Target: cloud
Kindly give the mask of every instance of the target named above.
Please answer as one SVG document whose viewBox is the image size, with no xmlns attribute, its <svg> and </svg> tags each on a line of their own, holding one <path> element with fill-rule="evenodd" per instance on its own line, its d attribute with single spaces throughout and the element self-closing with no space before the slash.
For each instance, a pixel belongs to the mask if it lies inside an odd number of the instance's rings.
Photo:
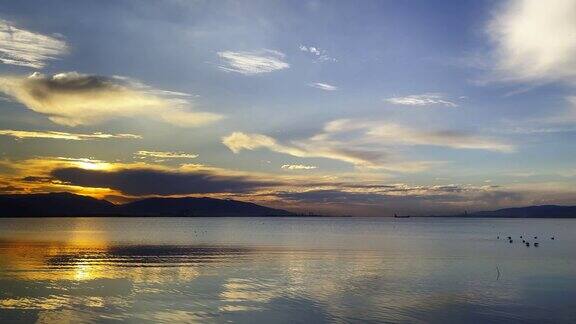
<svg viewBox="0 0 576 324">
<path fill-rule="evenodd" d="M 0 62 L 6 64 L 30 67 L 37 69 L 43 68 L 48 60 L 52 60 L 68 52 L 68 47 L 64 41 L 58 38 L 45 35 L 18 28 L 7 21 L 0 19 Z"/>
<path fill-rule="evenodd" d="M 141 158 L 146 158 L 150 157 L 150 158 L 173 159 L 193 159 L 198 157 L 198 155 L 196 154 L 187 153 L 183 152 L 173 152 L 151 151 L 147 151 L 141 150 L 143 151 L 138 151 L 135 155 Z"/>
<path fill-rule="evenodd" d="M 361 148 L 354 148 L 338 143 L 327 143 L 319 140 L 305 141 L 294 141 L 287 145 L 278 143 L 276 140 L 268 136 L 260 134 L 248 134 L 240 132 L 235 132 L 223 138 L 223 144 L 227 146 L 232 152 L 238 153 L 244 150 L 254 150 L 262 148 L 266 148 L 272 151 L 298 157 L 311 158 L 325 158 L 343 161 L 358 166 L 376 166 L 386 157 L 387 153 L 381 151 L 371 150 L 365 150 Z M 393 164 L 388 167 L 394 168 Z"/>
<path fill-rule="evenodd" d="M 277 150 L 284 150 L 281 146 L 277 144 L 276 140 L 270 137 L 265 135 L 255 134 L 247 134 L 240 132 L 235 132 L 230 135 L 223 138 L 222 141 L 229 149 L 235 153 L 238 153 L 244 149 L 249 150 L 254 150 L 258 148 L 265 147 L 270 148 L 274 147 Z M 289 152 L 289 147 L 285 149 Z"/>
<path fill-rule="evenodd" d="M 378 189 L 369 189 L 339 188 L 317 189 L 301 191 L 279 191 L 273 194 L 287 203 L 292 203 L 302 209 L 330 210 L 339 214 L 348 213 L 359 215 L 390 216 L 396 213 L 418 215 L 431 215 L 435 214 L 446 215 L 457 213 L 462 213 L 466 210 L 494 209 L 507 206 L 525 203 L 526 194 L 521 192 L 504 190 L 487 186 L 462 186 L 458 185 L 436 186 L 410 186 L 403 184 L 397 184 Z"/>
<path fill-rule="evenodd" d="M 411 95 L 400 97 L 393 97 L 385 99 L 385 101 L 396 105 L 415 106 L 430 106 L 439 105 L 447 107 L 457 107 L 458 104 L 445 98 L 442 94 L 423 94 L 421 95 Z"/>
<path fill-rule="evenodd" d="M 528 91 L 537 86 L 552 82 L 560 82 L 571 87 L 572 91 L 576 85 L 576 28 L 576 3 L 572 0 L 553 0 L 544 2 L 536 0 L 509 0 L 500 6 L 487 26 L 487 32 L 494 45 L 491 58 L 493 74 L 487 81 L 519 82 L 524 84 L 521 88 L 511 92 L 507 95 L 512 95 Z M 531 133 L 546 132 L 562 132 L 571 131 L 571 126 L 576 120 L 576 104 L 561 112 L 554 112 L 549 116 L 521 121 L 515 121 L 517 132 Z M 566 101 L 574 103 L 574 96 L 567 96 Z"/>
<path fill-rule="evenodd" d="M 58 124 L 69 126 L 88 125 L 101 123 L 108 120 L 122 117 L 127 118 L 143 116 L 152 119 L 158 119 L 177 126 L 188 127 L 203 125 L 219 120 L 223 117 L 217 114 L 204 112 L 196 112 L 188 110 L 190 105 L 185 94 L 154 89 L 129 78 L 115 76 L 109 77 L 82 74 L 75 72 L 67 72 L 48 76 L 38 73 L 34 73 L 28 77 L 14 76 L 0 76 L 0 90 L 33 111 L 46 115 L 52 121 Z"/>
<path fill-rule="evenodd" d="M 465 211 L 488 210 L 506 207 L 542 204 L 568 204 L 573 201 L 574 189 L 570 182 L 574 174 L 567 175 L 564 182 L 531 182 L 497 186 L 482 182 L 478 185 L 466 184 L 418 185 L 390 182 L 392 178 L 376 173 L 335 174 L 330 176 L 310 174 L 276 174 L 246 173 L 195 164 L 182 165 L 176 168 L 139 162 L 133 163 L 108 162 L 85 158 L 49 157 L 39 158 L 13 161 L 0 159 L 0 167 L 9 166 L 12 170 L 0 174 L 0 187 L 11 193 L 56 192 L 68 191 L 99 198 L 114 197 L 115 201 L 123 201 L 137 197 L 158 195 L 163 196 L 180 196 L 195 195 L 246 200 L 274 207 L 305 211 L 317 211 L 322 213 L 384 216 L 398 214 L 420 215 L 461 213 Z"/>
<path fill-rule="evenodd" d="M 322 131 L 306 140 L 294 140 L 286 144 L 280 143 L 275 139 L 266 135 L 235 132 L 223 138 L 223 142 L 233 153 L 238 153 L 244 150 L 253 150 L 265 148 L 275 152 L 298 157 L 311 158 L 325 158 L 342 161 L 360 167 L 379 168 L 397 172 L 417 172 L 443 162 L 434 161 L 403 161 L 397 157 L 393 150 L 394 146 L 412 146 L 416 145 L 435 146 L 457 149 L 475 149 L 509 153 L 514 151 L 514 146 L 492 139 L 456 131 L 445 130 L 435 131 L 419 130 L 396 124 L 381 122 L 367 122 L 359 120 L 340 119 L 327 123 Z"/>
<path fill-rule="evenodd" d="M 271 72 L 288 68 L 291 66 L 286 62 L 284 61 L 285 55 L 278 51 L 265 49 L 258 51 L 243 51 L 239 52 L 227 51 L 217 52 L 218 56 L 224 61 L 224 65 L 220 65 L 219 68 L 224 71 L 235 72 L 247 75 L 252 75 Z"/>
<path fill-rule="evenodd" d="M 444 130 L 438 131 L 422 131 L 409 128 L 395 124 L 384 124 L 380 125 L 373 125 L 366 133 L 374 140 L 379 140 L 404 145 L 414 145 L 435 146 L 459 149 L 471 149 L 492 151 L 504 153 L 510 153 L 516 151 L 513 145 L 505 143 L 492 139 L 474 135 L 459 131 Z"/>
<path fill-rule="evenodd" d="M 109 170 L 90 170 L 72 167 L 52 170 L 51 176 L 58 181 L 72 185 L 86 187 L 107 188 L 117 190 L 123 194 L 135 196 L 156 195 L 177 195 L 219 193 L 244 193 L 280 184 L 275 182 L 257 180 L 242 176 L 222 175 L 206 170 L 188 171 L 172 171 L 142 168 Z"/>
<path fill-rule="evenodd" d="M 109 134 L 96 132 L 96 133 L 89 134 L 69 133 L 65 132 L 45 131 L 34 131 L 12 130 L 0 130 L 0 135 L 6 136 L 10 136 L 19 139 L 23 139 L 40 138 L 47 139 L 70 140 L 79 141 L 101 139 L 141 139 L 142 137 L 138 135 L 130 134 Z"/>
<path fill-rule="evenodd" d="M 488 32 L 495 45 L 496 71 L 500 79 L 511 81 L 536 81 L 540 82 L 559 81 L 576 81 L 576 21 L 576 2 L 572 0 L 552 0 L 548 1 L 534 0 L 508 0 L 505 6 L 500 7 L 488 26 Z"/>
<path fill-rule="evenodd" d="M 4 194 L 19 193 L 23 191 L 23 188 L 12 186 L 0 186 L 0 193 Z"/>
<path fill-rule="evenodd" d="M 286 164 L 281 166 L 282 169 L 295 170 L 308 170 L 317 169 L 317 166 L 306 165 L 296 164 Z"/>
<path fill-rule="evenodd" d="M 326 83 L 322 83 L 318 82 L 316 83 L 314 83 L 310 84 L 310 86 L 321 90 L 328 91 L 335 91 L 339 89 L 335 86 Z"/>
<path fill-rule="evenodd" d="M 334 58 L 328 55 L 327 51 L 320 48 L 314 46 L 310 46 L 300 45 L 299 48 L 300 51 L 308 53 L 316 60 L 314 61 L 323 62 L 337 62 L 337 59 Z"/>
</svg>

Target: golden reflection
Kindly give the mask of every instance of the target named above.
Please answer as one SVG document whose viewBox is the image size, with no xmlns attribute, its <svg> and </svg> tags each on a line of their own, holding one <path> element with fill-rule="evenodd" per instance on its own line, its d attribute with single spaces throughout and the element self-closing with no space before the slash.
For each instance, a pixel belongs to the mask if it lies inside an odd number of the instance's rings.
<svg viewBox="0 0 576 324">
<path fill-rule="evenodd" d="M 74 273 L 74 279 L 77 280 L 85 280 L 92 279 L 96 277 L 93 270 L 91 266 L 84 264 L 78 264 L 75 266 Z"/>
<path fill-rule="evenodd" d="M 172 256 L 155 255 L 149 256 L 137 256 L 138 247 L 130 248 L 126 251 L 119 251 L 104 244 L 90 244 L 86 241 L 82 241 L 78 244 L 67 242 L 59 242 L 43 243 L 23 241 L 19 242 L 0 242 L 0 264 L 4 276 L 24 280 L 40 281 L 45 280 L 88 281 L 98 279 L 129 279 L 135 282 L 154 282 L 187 281 L 192 280 L 198 276 L 199 270 L 197 265 L 189 262 L 185 264 Z"/>
<path fill-rule="evenodd" d="M 220 314 L 264 311 L 280 299 L 293 297 L 305 303 L 315 303 L 337 318 L 349 318 L 354 316 L 344 295 L 354 296 L 368 305 L 386 305 L 387 309 L 429 309 L 451 303 L 450 296 L 439 295 L 431 302 L 426 294 L 416 295 L 402 287 L 409 279 L 425 280 L 444 271 L 442 264 L 423 258 L 417 262 L 397 256 L 385 259 L 373 251 L 341 251 L 334 253 L 319 251 L 268 249 L 239 250 L 230 248 L 178 246 L 115 246 L 106 243 L 102 235 L 94 235 L 88 239 L 81 232 L 92 220 L 77 224 L 78 231 L 65 242 L 0 241 L 0 276 L 51 287 L 44 297 L 29 293 L 25 296 L 0 296 L 0 309 L 41 310 L 38 321 L 47 323 L 78 322 L 89 312 L 68 312 L 68 307 L 89 307 L 93 313 L 102 312 L 111 307 L 126 310 L 138 299 L 155 298 L 162 300 L 161 307 L 174 300 L 198 295 L 213 299 L 211 306 Z M 154 309 L 131 315 L 139 319 L 160 322 L 201 322 L 207 318 L 198 315 L 207 306 L 191 302 L 177 305 L 198 309 L 189 311 L 175 308 L 170 310 Z M 214 294 L 207 297 L 202 284 L 186 284 L 202 275 L 217 284 L 208 294 Z M 505 295 L 498 286 L 487 286 L 479 295 L 485 294 L 491 290 L 501 298 Z M 250 255 L 247 261 L 241 261 L 242 252 Z M 472 299 L 481 296 L 463 296 Z M 80 295 L 70 292 L 75 289 Z"/>
<path fill-rule="evenodd" d="M 34 298 L 30 297 L 10 298 L 0 299 L 0 308 L 5 309 L 36 309 L 51 310 L 58 309 L 64 306 L 69 302 L 68 298 L 56 296 L 51 296 L 49 297 L 38 297 Z"/>
<path fill-rule="evenodd" d="M 48 220 L 38 225 L 45 229 L 40 239 L 31 228 L 24 232 L 20 232 L 17 239 L 8 237 L 0 243 L 0 270 L 4 276 L 13 277 L 24 280 L 62 280 L 83 282 L 98 279 L 115 279 L 124 278 L 136 282 L 152 282 L 191 281 L 199 275 L 201 266 L 209 265 L 214 262 L 244 253 L 246 249 L 193 246 L 148 246 L 111 244 L 104 220 L 100 218 L 75 218 L 69 220 L 70 224 L 64 229 L 57 226 Z"/>
</svg>

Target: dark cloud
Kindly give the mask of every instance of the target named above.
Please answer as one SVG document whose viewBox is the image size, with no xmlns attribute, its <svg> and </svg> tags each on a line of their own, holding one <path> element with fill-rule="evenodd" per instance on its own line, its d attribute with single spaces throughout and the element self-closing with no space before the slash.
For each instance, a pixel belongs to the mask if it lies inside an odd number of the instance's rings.
<svg viewBox="0 0 576 324">
<path fill-rule="evenodd" d="M 30 78 L 28 82 L 33 86 L 30 91 L 31 95 L 39 99 L 43 99 L 51 96 L 51 93 L 55 91 L 69 92 L 84 91 L 96 91 L 106 89 L 115 89 L 117 81 L 113 78 L 95 75 L 67 74 L 60 74 L 61 77 L 46 78 L 40 77 L 40 74 L 35 74 L 36 77 Z"/>
<path fill-rule="evenodd" d="M 409 201 L 454 202 L 460 202 L 473 201 L 489 203 L 498 203 L 504 200 L 510 200 L 514 201 L 523 199 L 522 193 L 503 191 L 487 191 L 476 189 L 470 189 L 453 186 L 442 186 L 444 187 L 416 188 L 398 188 L 381 192 L 354 192 L 335 189 L 315 190 L 300 192 L 292 192 L 282 191 L 275 194 L 279 197 L 288 200 L 307 202 L 316 202 L 339 203 L 347 202 L 370 203 Z M 389 194 L 401 192 L 404 194 Z"/>
<path fill-rule="evenodd" d="M 412 201 L 421 201 L 426 200 L 430 201 L 445 200 L 458 200 L 459 196 L 451 195 L 425 194 L 419 195 L 395 195 L 383 193 L 363 192 L 353 192 L 329 189 L 327 190 L 316 190 L 301 192 L 280 192 L 275 195 L 283 199 L 311 203 L 347 203 L 370 204 L 381 204 L 387 202 Z"/>
<path fill-rule="evenodd" d="M 286 200 L 310 203 L 367 203 L 382 202 L 386 197 L 385 195 L 374 193 L 348 192 L 335 189 L 327 189 L 325 190 L 315 190 L 300 192 L 279 192 L 275 194 L 280 198 Z"/>
<path fill-rule="evenodd" d="M 282 191 L 275 193 L 277 197 L 286 202 L 296 205 L 313 207 L 318 210 L 328 210 L 339 213 L 348 213 L 360 215 L 390 215 L 397 212 L 418 215 L 447 215 L 457 213 L 461 213 L 466 210 L 474 211 L 476 210 L 495 209 L 520 203 L 526 198 L 522 193 L 496 190 L 489 190 L 478 188 L 468 188 L 453 185 L 449 186 L 439 186 L 406 188 L 406 187 L 391 188 L 387 186 L 378 191 L 351 191 L 336 189 L 313 190 L 300 192 Z"/>
<path fill-rule="evenodd" d="M 54 183 L 55 181 L 55 179 L 51 177 L 33 176 L 28 176 L 21 179 L 21 180 L 25 182 L 38 183 Z"/>
<path fill-rule="evenodd" d="M 203 171 L 191 172 L 173 172 L 150 169 L 123 169 L 111 171 L 89 170 L 78 168 L 61 168 L 51 172 L 52 177 L 63 182 L 74 185 L 88 187 L 98 187 L 114 189 L 128 195 L 140 196 L 145 195 L 173 195 L 219 193 L 247 193 L 265 187 L 280 185 L 280 183 L 268 181 L 262 181 L 240 176 L 219 175 L 212 172 Z"/>
<path fill-rule="evenodd" d="M 0 193 L 6 193 L 19 192 L 23 190 L 23 188 L 13 186 L 9 185 L 7 186 L 0 186 Z"/>
</svg>

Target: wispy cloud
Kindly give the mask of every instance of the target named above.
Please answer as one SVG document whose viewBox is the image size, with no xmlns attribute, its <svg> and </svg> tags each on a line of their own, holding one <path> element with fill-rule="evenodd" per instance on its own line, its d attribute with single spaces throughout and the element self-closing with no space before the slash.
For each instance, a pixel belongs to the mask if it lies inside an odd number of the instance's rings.
<svg viewBox="0 0 576 324">
<path fill-rule="evenodd" d="M 498 11 L 488 26 L 488 32 L 496 46 L 495 50 L 496 72 L 500 79 L 512 81 L 532 81 L 543 82 L 565 80 L 572 82 L 576 81 L 576 37 L 574 37 L 576 30 L 576 3 L 572 0 L 554 0 L 550 1 L 530 0 L 508 0 Z"/>
<path fill-rule="evenodd" d="M 265 148 L 275 152 L 303 158 L 324 158 L 346 162 L 358 167 L 379 168 L 396 172 L 417 172 L 429 168 L 435 162 L 405 161 L 399 163 L 393 161 L 388 150 L 378 147 L 371 147 L 350 141 L 340 141 L 332 139 L 326 134 L 319 134 L 308 140 L 292 141 L 287 144 L 283 144 L 279 143 L 274 139 L 268 136 L 260 134 L 248 134 L 240 132 L 235 132 L 230 135 L 223 138 L 223 143 L 236 154 L 244 150 L 253 150 Z"/>
<path fill-rule="evenodd" d="M 440 162 L 428 161 L 402 161 L 395 152 L 395 146 L 413 146 L 417 145 L 442 147 L 456 149 L 474 149 L 508 153 L 514 151 L 515 146 L 493 139 L 457 131 L 446 130 L 432 131 L 420 130 L 392 123 L 342 119 L 327 123 L 322 131 L 306 140 L 294 140 L 284 144 L 271 137 L 260 134 L 248 134 L 240 132 L 235 132 L 223 138 L 223 143 L 236 154 L 244 150 L 255 150 L 261 148 L 265 148 L 275 152 L 306 158 L 315 157 L 326 158 L 346 162 L 361 167 L 378 168 L 398 172 L 410 172 L 421 171 Z"/>
<path fill-rule="evenodd" d="M 328 91 L 335 91 L 339 89 L 336 86 L 325 83 L 316 82 L 318 83 L 313 83 L 309 84 L 310 86 L 321 90 Z"/>
<path fill-rule="evenodd" d="M 155 151 L 149 151 L 141 150 L 134 154 L 137 156 L 141 158 L 148 158 L 171 159 L 193 159 L 198 157 L 199 155 L 198 154 L 194 154 L 182 152 L 177 152 Z"/>
<path fill-rule="evenodd" d="M 152 119 L 158 119 L 171 124 L 184 127 L 204 125 L 219 120 L 222 116 L 214 113 L 191 111 L 191 104 L 186 94 L 164 91 L 152 88 L 132 79 L 117 76 L 109 77 L 82 74 L 75 72 L 67 72 L 49 76 L 38 73 L 34 73 L 28 77 L 16 76 L 0 76 L 0 90 L 33 111 L 46 115 L 52 121 L 56 123 L 69 126 L 88 125 L 100 123 L 115 118 L 138 117 L 142 116 Z"/>
<path fill-rule="evenodd" d="M 506 153 L 515 152 L 514 146 L 494 139 L 466 133 L 461 131 L 444 130 L 436 131 L 422 131 L 395 124 L 372 125 L 365 133 L 374 140 L 407 145 L 418 145 L 437 146 L 458 149 L 470 149 L 483 150 Z"/>
<path fill-rule="evenodd" d="M 415 106 L 439 106 L 437 105 L 448 107 L 456 107 L 459 105 L 457 103 L 446 98 L 441 94 L 430 93 L 430 94 L 413 95 L 394 97 L 387 98 L 385 101 L 396 105 Z"/>
<path fill-rule="evenodd" d="M 319 48 L 315 46 L 310 46 L 300 45 L 299 48 L 300 51 L 308 53 L 313 57 L 315 61 L 322 62 L 337 62 L 337 59 L 328 55 L 327 51 L 323 49 Z"/>
<path fill-rule="evenodd" d="M 272 151 L 298 157 L 304 157 L 308 158 L 315 157 L 327 158 L 342 161 L 356 165 L 372 165 L 375 160 L 378 160 L 386 155 L 379 152 L 370 152 L 352 148 L 338 147 L 335 145 L 318 145 L 317 141 L 294 141 L 288 144 L 282 144 L 278 142 L 273 138 L 262 134 L 250 134 L 239 132 L 235 132 L 223 138 L 223 144 L 236 154 L 244 150 L 254 150 L 262 148 L 268 149 Z"/>
<path fill-rule="evenodd" d="M 65 132 L 45 131 L 34 131 L 12 130 L 0 130 L 0 135 L 9 136 L 20 139 L 24 139 L 41 138 L 46 139 L 69 140 L 79 141 L 101 139 L 141 139 L 142 137 L 138 135 L 130 134 L 109 134 L 96 132 L 91 134 L 69 133 Z"/>
<path fill-rule="evenodd" d="M 39 69 L 45 66 L 46 61 L 55 59 L 68 51 L 68 47 L 62 39 L 33 32 L 19 28 L 7 21 L 0 19 L 0 63 L 30 67 Z"/>
<path fill-rule="evenodd" d="M 325 209 L 330 206 L 335 207 L 334 211 L 340 214 L 345 211 L 357 214 L 359 209 L 363 215 L 391 216 L 400 210 L 404 213 L 416 215 L 428 215 L 438 213 L 446 215 L 456 213 L 461 213 L 465 210 L 491 209 L 518 204 L 525 202 L 525 193 L 489 186 L 458 185 L 454 184 L 438 186 L 412 186 L 404 184 L 392 184 L 377 186 L 345 186 L 296 191 L 279 191 L 273 194 L 287 202 L 292 202 L 301 208 Z"/>
<path fill-rule="evenodd" d="M 308 170 L 317 169 L 317 166 L 308 165 L 296 164 L 286 164 L 281 166 L 282 169 L 295 170 Z"/>
<path fill-rule="evenodd" d="M 219 57 L 223 60 L 224 64 L 219 66 L 220 69 L 224 71 L 235 72 L 247 75 L 251 75 L 271 72 L 279 70 L 286 69 L 290 67 L 289 63 L 285 62 L 285 55 L 279 51 L 264 49 L 265 50 L 253 51 L 241 51 L 237 52 L 231 51 L 222 51 L 217 53 Z"/>
</svg>

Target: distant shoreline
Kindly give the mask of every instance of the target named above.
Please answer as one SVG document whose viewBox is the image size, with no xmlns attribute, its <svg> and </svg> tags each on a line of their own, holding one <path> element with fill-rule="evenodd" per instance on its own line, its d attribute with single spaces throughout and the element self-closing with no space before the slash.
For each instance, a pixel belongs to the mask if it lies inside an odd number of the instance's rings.
<svg viewBox="0 0 576 324">
<path fill-rule="evenodd" d="M 337 215 L 333 216 L 327 215 L 300 216 L 280 215 L 276 216 L 272 215 L 225 215 L 221 216 L 211 215 L 186 216 L 180 215 L 101 215 L 47 215 L 43 216 L 38 215 L 34 216 L 0 216 L 0 219 L 45 218 L 268 218 L 272 219 L 279 218 L 361 218 L 384 219 L 404 219 L 408 218 L 429 219 L 471 219 L 475 220 L 482 219 L 576 219 L 576 216 L 562 217 L 541 216 L 537 217 L 494 216 L 412 216 L 408 217 L 380 216 L 365 216 Z"/>
<path fill-rule="evenodd" d="M 96 199 L 92 197 L 63 192 L 61 193 L 27 194 L 16 194 L 0 195 L 0 218 L 35 218 L 58 217 L 183 217 L 191 218 L 202 217 L 261 217 L 276 218 L 280 217 L 301 218 L 325 218 L 382 217 L 398 219 L 403 218 L 459 218 L 463 219 L 500 218 L 512 219 L 516 218 L 565 219 L 576 218 L 576 206 L 568 206 L 548 205 L 508 208 L 491 211 L 467 212 L 450 215 L 409 215 L 398 213 L 399 216 L 354 216 L 345 214 L 341 215 L 326 215 L 309 212 L 293 212 L 259 205 L 254 203 L 225 199 L 187 197 L 177 198 L 164 197 L 148 198 L 118 205 L 112 203 L 106 200 Z"/>
</svg>

